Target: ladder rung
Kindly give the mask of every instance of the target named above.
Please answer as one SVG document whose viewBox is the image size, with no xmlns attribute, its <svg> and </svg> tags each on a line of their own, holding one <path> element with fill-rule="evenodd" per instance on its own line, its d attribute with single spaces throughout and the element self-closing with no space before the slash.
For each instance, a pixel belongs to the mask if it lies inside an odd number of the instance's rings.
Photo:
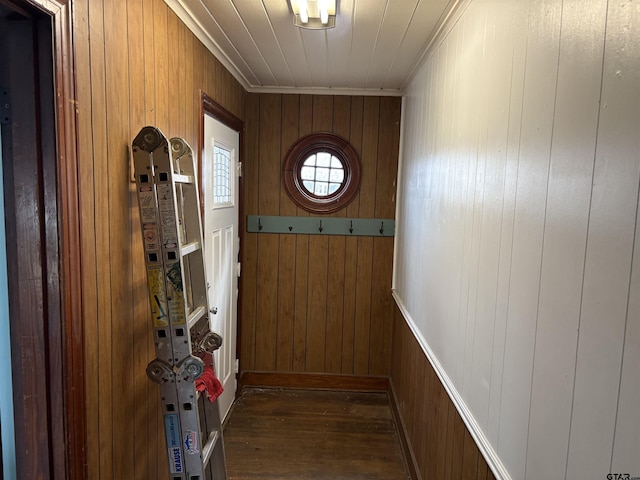
<svg viewBox="0 0 640 480">
<path fill-rule="evenodd" d="M 203 306 L 199 306 L 189 314 L 187 325 L 188 323 L 188 328 L 191 329 L 205 313 L 205 309 Z"/>
<path fill-rule="evenodd" d="M 207 465 L 212 455 L 214 449 L 219 437 L 218 431 L 214 430 L 209 436 L 207 441 L 202 450 L 203 456 L 203 466 Z"/>
<path fill-rule="evenodd" d="M 192 184 L 194 183 L 194 176 L 190 175 L 176 174 L 174 172 L 173 178 L 175 183 Z"/>
<path fill-rule="evenodd" d="M 181 254 L 183 257 L 200 249 L 201 248 L 199 240 L 194 242 L 186 244 L 181 247 Z"/>
</svg>

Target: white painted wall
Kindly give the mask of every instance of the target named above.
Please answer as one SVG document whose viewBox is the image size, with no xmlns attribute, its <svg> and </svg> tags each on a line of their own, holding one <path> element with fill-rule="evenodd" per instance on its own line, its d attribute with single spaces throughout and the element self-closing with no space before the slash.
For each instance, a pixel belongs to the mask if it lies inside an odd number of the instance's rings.
<svg viewBox="0 0 640 480">
<path fill-rule="evenodd" d="M 446 36 L 432 48 L 407 90 L 403 106 L 403 138 L 398 201 L 394 291 L 399 306 L 434 364 L 498 477 L 521 479 L 606 479 L 609 473 L 627 473 L 640 477 L 640 230 L 638 226 L 640 171 L 640 0 L 470 0 L 450 21 Z"/>
</svg>

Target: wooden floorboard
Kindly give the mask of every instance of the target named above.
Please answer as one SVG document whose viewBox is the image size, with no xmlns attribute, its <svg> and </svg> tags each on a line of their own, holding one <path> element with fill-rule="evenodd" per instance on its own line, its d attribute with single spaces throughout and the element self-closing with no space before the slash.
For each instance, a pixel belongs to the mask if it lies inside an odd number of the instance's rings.
<svg viewBox="0 0 640 480">
<path fill-rule="evenodd" d="M 342 480 L 402 480 L 408 477 L 402 452 L 392 415 L 387 394 L 380 392 L 343 392 L 295 389 L 245 388 L 233 407 L 224 430 L 228 475 L 229 480 L 275 479 Z"/>
</svg>

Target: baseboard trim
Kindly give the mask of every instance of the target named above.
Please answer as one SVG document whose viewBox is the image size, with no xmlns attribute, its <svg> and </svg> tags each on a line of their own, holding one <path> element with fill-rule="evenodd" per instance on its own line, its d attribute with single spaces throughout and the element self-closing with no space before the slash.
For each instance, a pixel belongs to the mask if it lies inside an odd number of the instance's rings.
<svg viewBox="0 0 640 480">
<path fill-rule="evenodd" d="M 296 388 L 307 389 L 322 389 L 331 390 L 389 392 L 389 378 L 381 376 L 366 376 L 331 374 L 313 373 L 287 373 L 273 372 L 243 371 L 239 379 L 239 392 L 246 387 Z"/>
<path fill-rule="evenodd" d="M 398 399 L 393 385 L 393 381 L 390 378 L 388 395 L 392 413 L 397 430 L 407 469 L 410 476 L 411 480 L 422 480 L 417 460 L 412 447 L 407 427 L 405 422 L 400 412 Z"/>
</svg>

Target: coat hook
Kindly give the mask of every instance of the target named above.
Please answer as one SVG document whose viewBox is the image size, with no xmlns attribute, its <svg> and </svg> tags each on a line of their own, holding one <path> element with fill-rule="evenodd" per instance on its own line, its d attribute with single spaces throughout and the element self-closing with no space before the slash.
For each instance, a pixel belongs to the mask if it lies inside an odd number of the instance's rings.
<svg viewBox="0 0 640 480">
<path fill-rule="evenodd" d="M 351 219 L 350 224 L 349 232 L 352 234 L 353 232 L 353 222 Z"/>
<path fill-rule="evenodd" d="M 289 226 L 288 228 L 290 232 L 293 230 L 293 226 Z"/>
<path fill-rule="evenodd" d="M 258 230 L 261 231 L 262 231 L 263 227 L 261 223 L 261 218 L 258 218 Z"/>
<path fill-rule="evenodd" d="M 319 232 L 322 232 L 323 230 L 322 224 L 322 220 L 320 220 L 319 225 Z"/>
<path fill-rule="evenodd" d="M 381 235 L 382 233 L 383 235 L 384 229 L 384 222 L 381 222 L 381 226 L 379 231 Z"/>
</svg>

